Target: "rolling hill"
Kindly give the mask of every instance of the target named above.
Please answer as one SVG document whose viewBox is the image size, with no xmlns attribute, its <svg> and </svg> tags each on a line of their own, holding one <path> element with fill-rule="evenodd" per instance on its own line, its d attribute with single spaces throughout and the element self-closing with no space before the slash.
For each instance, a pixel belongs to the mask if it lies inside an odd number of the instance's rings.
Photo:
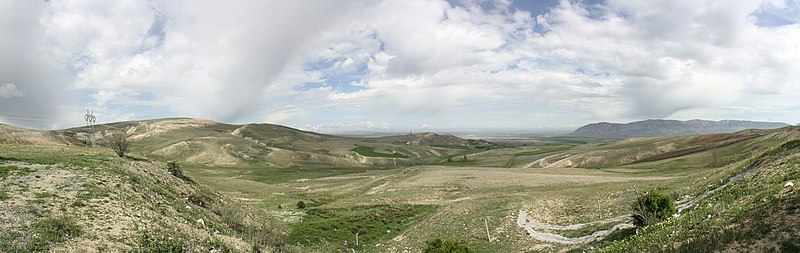
<svg viewBox="0 0 800 253">
<path fill-rule="evenodd" d="M 429 133 L 371 138 L 335 136 L 304 131 L 283 126 L 270 124 L 257 124 L 231 125 L 206 120 L 183 118 L 170 118 L 94 125 L 96 145 L 103 146 L 107 142 L 107 138 L 114 133 L 124 132 L 133 144 L 133 151 L 141 155 L 164 160 L 174 160 L 190 164 L 224 166 L 246 166 L 259 163 L 281 168 L 300 166 L 326 166 L 330 167 L 345 166 L 353 167 L 380 166 L 392 166 L 433 161 L 441 157 L 460 152 L 465 148 L 490 147 L 492 143 L 481 140 L 468 140 L 449 135 L 441 135 Z M 62 130 L 46 131 L 31 130 L 0 124 L 0 143 L 23 144 L 87 145 L 89 127 L 80 127 Z M 396 158 L 380 154 L 395 154 Z"/>
<path fill-rule="evenodd" d="M 800 127 L 749 130 L 719 134 L 631 138 L 623 140 L 571 137 L 536 138 L 510 146 L 429 133 L 373 138 L 339 137 L 268 124 L 229 125 L 205 120 L 179 118 L 121 122 L 94 126 L 99 147 L 86 147 L 86 127 L 49 131 L 37 131 L 2 125 L 0 133 L 0 227 L 0 251 L 106 252 L 110 251 L 143 252 L 420 252 L 431 237 L 462 241 L 478 252 L 677 252 L 710 251 L 755 252 L 775 251 L 794 252 L 798 251 L 800 192 L 788 182 L 800 182 Z M 641 228 L 630 227 L 631 204 L 643 191 L 663 191 L 676 199 L 680 213 L 657 225 Z M 106 146 L 106 136 L 124 131 L 134 148 L 127 158 L 116 157 Z M 177 161 L 184 174 L 168 168 L 167 161 Z"/>
<path fill-rule="evenodd" d="M 78 141 L 64 136 L 63 136 L 51 131 L 41 131 L 21 128 L 4 124 L 0 124 L 0 144 L 40 144 L 44 145 L 53 144 L 68 144 L 72 141 Z"/>
<path fill-rule="evenodd" d="M 671 136 L 680 136 L 698 134 L 730 133 L 748 129 L 771 129 L 789 126 L 788 124 L 777 122 L 763 122 L 732 120 L 713 121 L 701 120 L 691 120 L 685 121 L 652 119 L 622 124 L 605 122 L 588 124 L 579 128 L 569 135 L 574 136 L 613 138 L 644 137 Z"/>
</svg>

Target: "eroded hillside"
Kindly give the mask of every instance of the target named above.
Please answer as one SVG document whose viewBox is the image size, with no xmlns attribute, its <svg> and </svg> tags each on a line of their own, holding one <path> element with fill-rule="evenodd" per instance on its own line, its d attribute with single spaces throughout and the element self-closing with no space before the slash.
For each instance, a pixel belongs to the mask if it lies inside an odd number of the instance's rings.
<svg viewBox="0 0 800 253">
<path fill-rule="evenodd" d="M 166 170 L 163 163 L 134 159 L 124 159 L 113 156 L 108 150 L 63 146 L 1 145 L 0 153 L 0 252 L 34 252 L 41 251 L 64 252 L 171 252 L 177 250 L 192 252 L 250 252 L 254 249 L 268 249 L 275 246 L 275 238 L 282 237 L 279 226 L 269 223 L 269 219 L 256 210 L 239 204 L 185 177 L 179 177 Z"/>
<path fill-rule="evenodd" d="M 162 160 L 176 160 L 191 164 L 214 166 L 250 166 L 254 164 L 267 167 L 284 168 L 303 166 L 354 167 L 385 166 L 394 166 L 425 163 L 469 149 L 490 147 L 492 143 L 481 140 L 466 140 L 450 135 L 441 135 L 429 133 L 373 138 L 342 137 L 303 131 L 278 125 L 264 124 L 229 125 L 206 120 L 178 118 L 113 123 L 94 126 L 96 144 L 103 146 L 109 136 L 114 133 L 124 132 L 134 144 L 133 150 L 140 155 Z M 13 128 L 0 133 L 0 138 L 16 141 L 12 143 L 42 143 L 33 135 L 58 136 L 59 142 L 47 142 L 51 144 L 60 144 L 83 145 L 88 142 L 90 129 L 86 127 L 54 131 L 37 131 Z"/>
<path fill-rule="evenodd" d="M 800 192 L 795 185 L 800 178 L 800 128 L 785 128 L 764 138 L 763 142 L 782 139 L 781 143 L 760 151 L 758 155 L 734 164 L 730 173 L 725 177 L 714 184 L 710 184 L 706 190 L 696 197 L 686 196 L 680 201 L 678 206 L 687 209 L 679 214 L 660 224 L 640 230 L 635 236 L 612 243 L 606 247 L 602 248 L 602 252 L 655 251 L 683 252 L 694 251 L 700 252 L 717 251 L 744 252 L 798 252 L 800 245 L 797 240 L 800 236 Z"/>
</svg>

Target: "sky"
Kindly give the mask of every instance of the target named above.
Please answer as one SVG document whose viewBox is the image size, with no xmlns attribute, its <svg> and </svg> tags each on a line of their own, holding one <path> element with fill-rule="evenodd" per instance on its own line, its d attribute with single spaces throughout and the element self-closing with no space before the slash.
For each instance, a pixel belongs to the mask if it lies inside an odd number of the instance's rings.
<svg viewBox="0 0 800 253">
<path fill-rule="evenodd" d="M 85 110 L 92 110 L 99 123 L 167 117 L 193 117 L 228 123 L 272 123 L 326 133 L 361 131 L 397 132 L 416 131 L 536 131 L 575 128 L 594 121 L 625 122 L 654 118 L 779 121 L 797 125 L 800 115 L 800 0 L 597 0 L 593 1 L 427 0 L 236 0 L 232 1 L 170 0 L 91 1 L 83 0 L 0 0 L 0 123 L 38 129 L 57 129 L 84 125 Z"/>
</svg>

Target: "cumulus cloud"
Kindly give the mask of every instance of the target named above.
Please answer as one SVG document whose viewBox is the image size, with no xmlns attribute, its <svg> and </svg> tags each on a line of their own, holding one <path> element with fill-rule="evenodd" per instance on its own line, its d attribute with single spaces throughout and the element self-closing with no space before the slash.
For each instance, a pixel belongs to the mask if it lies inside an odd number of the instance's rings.
<svg viewBox="0 0 800 253">
<path fill-rule="evenodd" d="M 378 37 L 386 45 L 381 57 L 388 60 L 381 62 L 376 53 L 373 70 L 363 81 L 368 89 L 352 93 L 340 93 L 329 96 L 333 101 L 354 100 L 380 110 L 398 110 L 404 114 L 416 112 L 445 113 L 459 107 L 468 107 L 478 112 L 484 103 L 513 104 L 518 108 L 494 104 L 498 108 L 529 112 L 566 111 L 570 113 L 550 116 L 585 121 L 660 118 L 677 116 L 693 118 L 680 112 L 713 108 L 719 111 L 745 103 L 751 104 L 762 103 L 778 98 L 776 94 L 797 93 L 798 67 L 788 61 L 798 53 L 795 47 L 783 43 L 797 36 L 798 25 L 769 28 L 756 26 L 752 15 L 767 3 L 754 1 L 732 4 L 702 1 L 662 1 L 658 2 L 616 1 L 600 4 L 562 1 L 546 13 L 535 17 L 527 17 L 525 12 L 502 8 L 493 12 L 477 8 L 446 6 L 430 12 L 436 22 L 428 22 L 426 27 L 463 25 L 458 33 L 442 28 L 433 28 L 422 41 L 453 37 L 457 43 L 444 39 L 428 44 L 414 41 L 415 51 L 407 52 L 389 46 L 395 43 L 403 44 L 409 40 L 394 41 L 392 36 Z M 401 72 L 392 71 L 392 61 L 410 56 L 414 65 L 399 64 Z M 742 117 L 729 112 L 717 114 L 715 118 Z M 469 34 L 477 40 L 467 40 L 452 34 Z M 416 52 L 426 52 L 421 59 L 413 58 Z M 482 43 L 493 40 L 483 38 L 499 38 L 498 43 Z M 468 21 L 463 23 L 450 16 L 461 17 Z M 780 100 L 789 106 L 797 101 Z M 536 31 L 526 28 L 539 26 L 543 29 Z M 471 47 L 464 47 L 461 43 L 476 43 Z M 520 122 L 519 118 L 504 121 Z M 426 18 L 409 17 L 418 21 Z"/>
<path fill-rule="evenodd" d="M 383 122 L 374 125 L 401 130 L 422 125 L 459 128 L 534 128 L 575 126 L 594 121 L 622 121 L 649 118 L 738 118 L 797 121 L 794 111 L 800 104 L 794 95 L 800 93 L 800 66 L 794 63 L 800 56 L 800 24 L 788 17 L 800 10 L 796 1 L 639 1 L 619 0 L 597 1 L 560 1 L 554 5 L 526 11 L 511 1 L 234 1 L 103 1 L 67 0 L 42 3 L 4 3 L 1 30 L 17 39 L 0 41 L 0 51 L 5 59 L 24 59 L 17 64 L 1 63 L 0 78 L 25 96 L 25 104 L 18 95 L 0 101 L 9 112 L 54 119 L 53 108 L 70 111 L 92 106 L 107 115 L 121 115 L 125 118 L 153 116 L 192 116 L 229 122 L 262 121 L 309 127 L 322 132 L 326 129 L 367 128 L 368 124 L 340 122 Z M 67 90 L 87 103 L 57 98 Z"/>
</svg>

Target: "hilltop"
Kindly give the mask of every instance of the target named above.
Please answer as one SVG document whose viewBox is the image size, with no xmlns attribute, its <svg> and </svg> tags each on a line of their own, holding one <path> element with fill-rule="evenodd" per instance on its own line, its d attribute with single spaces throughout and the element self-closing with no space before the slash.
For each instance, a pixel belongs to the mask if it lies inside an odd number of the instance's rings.
<svg viewBox="0 0 800 253">
<path fill-rule="evenodd" d="M 698 134 L 730 133 L 748 129 L 771 129 L 789 126 L 788 124 L 777 122 L 765 122 L 730 120 L 715 121 L 701 120 L 691 120 L 685 121 L 652 119 L 622 124 L 603 122 L 590 124 L 580 127 L 569 135 L 574 136 L 596 137 L 609 138 L 648 137 L 665 136 L 678 136 Z"/>
</svg>

